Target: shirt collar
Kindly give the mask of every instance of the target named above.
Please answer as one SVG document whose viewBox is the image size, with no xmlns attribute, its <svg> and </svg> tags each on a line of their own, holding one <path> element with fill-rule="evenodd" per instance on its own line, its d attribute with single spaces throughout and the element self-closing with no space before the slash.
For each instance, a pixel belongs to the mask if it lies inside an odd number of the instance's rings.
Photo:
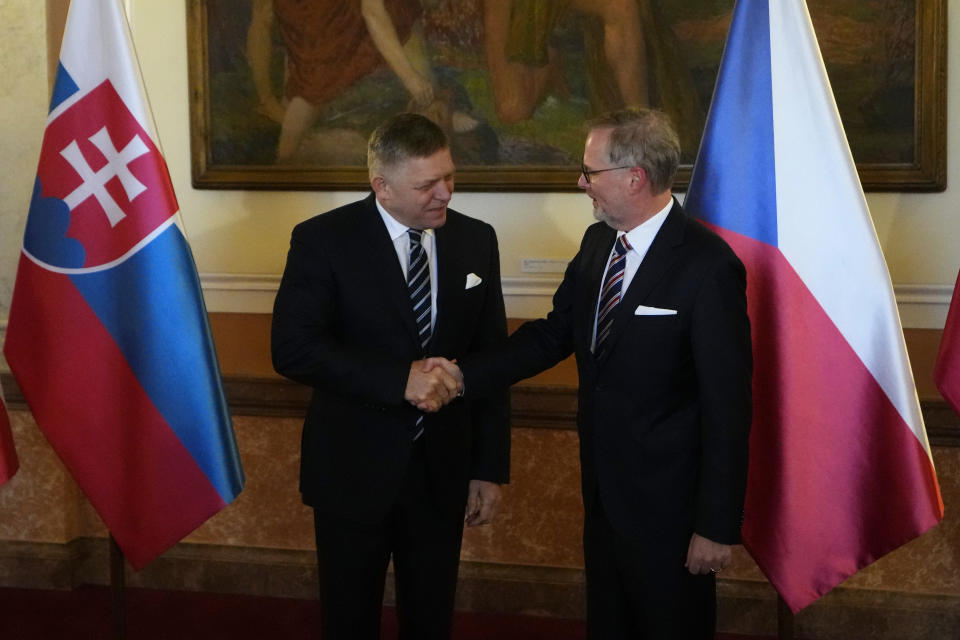
<svg viewBox="0 0 960 640">
<path fill-rule="evenodd" d="M 674 203 L 672 198 L 668 204 L 653 216 L 644 222 L 627 232 L 618 232 L 617 239 L 622 235 L 626 235 L 628 241 L 633 249 L 636 250 L 640 247 L 648 246 L 659 230 L 662 226 Z"/>
<path fill-rule="evenodd" d="M 386 227 L 391 240 L 396 241 L 400 236 L 405 236 L 410 228 L 397 220 L 383 207 L 379 201 L 375 199 L 376 206 Z M 433 228 L 423 230 L 424 235 L 432 236 L 434 232 Z"/>
</svg>

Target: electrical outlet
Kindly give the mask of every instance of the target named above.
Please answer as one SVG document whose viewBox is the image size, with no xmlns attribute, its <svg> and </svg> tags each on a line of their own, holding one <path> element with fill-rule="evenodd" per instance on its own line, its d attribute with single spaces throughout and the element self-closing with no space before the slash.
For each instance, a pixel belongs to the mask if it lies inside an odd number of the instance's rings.
<svg viewBox="0 0 960 640">
<path fill-rule="evenodd" d="M 568 262 L 564 260 L 543 259 L 533 258 L 525 258 L 521 260 L 521 271 L 525 273 L 564 273 L 566 269 Z"/>
</svg>

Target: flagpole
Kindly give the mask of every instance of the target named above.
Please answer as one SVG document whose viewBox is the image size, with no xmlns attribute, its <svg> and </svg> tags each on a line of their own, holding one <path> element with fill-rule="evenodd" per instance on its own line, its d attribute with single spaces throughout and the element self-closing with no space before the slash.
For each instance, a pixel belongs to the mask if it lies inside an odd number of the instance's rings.
<svg viewBox="0 0 960 640">
<path fill-rule="evenodd" d="M 794 615 L 782 597 L 778 593 L 777 606 L 778 640 L 793 640 L 794 636 Z"/>
<path fill-rule="evenodd" d="M 115 640 L 125 640 L 126 635 L 125 596 L 125 576 L 124 555 L 112 534 L 109 536 L 110 552 L 111 596 L 111 607 L 114 637 Z"/>
</svg>

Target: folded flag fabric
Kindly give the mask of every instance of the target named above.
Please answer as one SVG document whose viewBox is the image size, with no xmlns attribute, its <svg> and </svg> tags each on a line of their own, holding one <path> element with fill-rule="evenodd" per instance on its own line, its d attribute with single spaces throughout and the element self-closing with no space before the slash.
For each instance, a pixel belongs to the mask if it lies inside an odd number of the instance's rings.
<svg viewBox="0 0 960 640">
<path fill-rule="evenodd" d="M 804 0 L 737 0 L 703 139 L 684 207 L 722 235 L 741 258 L 748 270 L 748 302 L 754 342 L 754 411 L 743 535 L 744 545 L 793 612 L 802 609 L 855 572 L 935 525 L 944 516 L 942 503 L 888 273 L 835 104 Z"/>
<path fill-rule="evenodd" d="M 193 258 L 178 220 L 178 207 L 150 113 L 126 19 L 118 0 L 71 0 L 13 294 L 4 353 L 38 425 L 107 526 L 133 567 L 141 568 L 233 500 L 242 488 L 244 480 Z"/>
<path fill-rule="evenodd" d="M 960 414 L 960 274 L 958 276 L 943 333 L 934 372 L 935 384 L 942 395 L 958 414 Z"/>
</svg>

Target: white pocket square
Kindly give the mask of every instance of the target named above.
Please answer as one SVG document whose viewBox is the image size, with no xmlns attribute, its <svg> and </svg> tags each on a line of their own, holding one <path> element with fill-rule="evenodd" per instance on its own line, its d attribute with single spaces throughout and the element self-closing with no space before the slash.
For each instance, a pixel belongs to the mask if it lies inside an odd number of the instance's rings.
<svg viewBox="0 0 960 640">
<path fill-rule="evenodd" d="M 653 316 L 674 315 L 678 314 L 676 310 L 640 305 L 634 310 L 634 315 L 640 316 L 644 315 Z"/>
<path fill-rule="evenodd" d="M 482 282 L 482 279 L 474 273 L 469 273 L 466 277 L 465 289 L 470 289 L 478 285 Z"/>
</svg>

